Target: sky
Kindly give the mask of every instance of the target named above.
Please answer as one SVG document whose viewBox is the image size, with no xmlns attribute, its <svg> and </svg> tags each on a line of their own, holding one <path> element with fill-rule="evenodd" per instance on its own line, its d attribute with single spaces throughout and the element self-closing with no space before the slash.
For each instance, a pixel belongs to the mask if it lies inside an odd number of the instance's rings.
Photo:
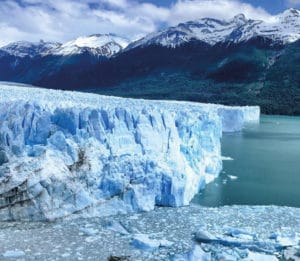
<svg viewBox="0 0 300 261">
<path fill-rule="evenodd" d="M 288 8 L 296 8 L 300 9 L 300 0 L 0 0 L 0 46 L 16 41 L 36 41 L 43 40 L 48 41 L 65 42 L 74 39 L 78 37 L 98 33 L 113 33 L 134 40 L 154 31 L 183 22 L 208 17 L 220 19 L 231 19 L 235 14 L 243 13 L 249 18 L 267 20 Z"/>
</svg>

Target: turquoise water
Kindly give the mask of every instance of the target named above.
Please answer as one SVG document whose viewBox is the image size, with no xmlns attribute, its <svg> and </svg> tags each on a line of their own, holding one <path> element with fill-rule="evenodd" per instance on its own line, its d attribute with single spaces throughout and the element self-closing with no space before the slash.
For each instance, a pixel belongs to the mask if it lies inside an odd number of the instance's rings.
<svg viewBox="0 0 300 261">
<path fill-rule="evenodd" d="M 203 192 L 199 194 L 194 198 L 194 202 L 207 206 L 215 206 L 239 204 L 256 205 L 282 205 L 287 206 L 300 207 L 300 117 L 272 116 L 262 116 L 260 124 L 255 126 L 249 126 L 240 133 L 229 134 L 225 134 L 222 139 L 222 155 L 233 158 L 233 161 L 223 161 L 223 171 L 218 179 L 214 182 L 208 185 Z"/>
</svg>

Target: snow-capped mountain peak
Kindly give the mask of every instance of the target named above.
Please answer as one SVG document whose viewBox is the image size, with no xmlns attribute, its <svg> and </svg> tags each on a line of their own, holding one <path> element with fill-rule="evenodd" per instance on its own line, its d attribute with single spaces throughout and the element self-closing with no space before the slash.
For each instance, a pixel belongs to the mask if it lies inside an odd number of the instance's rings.
<svg viewBox="0 0 300 261">
<path fill-rule="evenodd" d="M 248 22 L 247 21 L 247 20 L 245 15 L 243 14 L 237 14 L 239 15 L 234 16 L 232 20 L 232 22 L 238 25 L 242 25 Z"/>
<path fill-rule="evenodd" d="M 117 53 L 122 50 L 128 45 L 129 41 L 125 38 L 123 38 L 113 34 L 94 34 L 89 36 L 79 37 L 76 39 L 68 42 L 64 44 L 56 49 L 51 51 L 52 54 L 59 55 L 68 55 L 79 54 L 88 51 L 96 55 L 109 57 Z"/>
<path fill-rule="evenodd" d="M 87 53 L 97 56 L 104 56 L 109 58 L 123 50 L 128 50 L 136 47 L 140 47 L 152 45 L 160 45 L 173 48 L 193 40 L 198 40 L 210 45 L 225 42 L 232 42 L 236 43 L 248 41 L 252 38 L 260 36 L 271 40 L 275 43 L 285 44 L 300 40 L 300 11 L 292 8 L 286 10 L 282 13 L 272 17 L 265 21 L 248 19 L 244 14 L 238 14 L 231 19 L 227 20 L 223 20 L 212 18 L 202 18 L 194 21 L 190 21 L 152 33 L 132 43 L 128 39 L 112 34 L 95 34 L 87 36 L 78 37 L 77 39 L 61 44 L 41 41 L 37 43 L 25 42 L 16 42 L 0 48 L 1 56 L 8 54 L 18 57 L 33 57 L 37 55 L 54 55 L 63 56 Z"/>
<path fill-rule="evenodd" d="M 291 8 L 286 10 L 282 13 L 283 16 L 287 16 L 292 17 L 290 16 L 295 17 L 299 17 L 300 15 L 300 10 L 294 9 L 295 8 Z"/>
<path fill-rule="evenodd" d="M 27 57 L 25 56 L 33 57 L 49 51 L 53 49 L 57 48 L 62 45 L 60 43 L 52 42 L 44 42 L 42 39 L 40 42 L 36 42 L 20 41 L 12 43 L 9 44 L 1 48 L 1 50 L 11 55 L 18 57 Z"/>
<path fill-rule="evenodd" d="M 257 36 L 265 37 L 277 42 L 285 44 L 300 39 L 300 11 L 295 9 L 289 9 L 278 15 L 273 17 L 273 19 L 269 21 L 247 19 L 244 14 L 239 14 L 235 16 L 230 20 L 226 21 L 217 19 L 208 18 L 204 18 L 194 21 L 190 21 L 185 23 L 181 23 L 177 26 L 168 28 L 159 32 L 150 34 L 139 40 L 129 45 L 128 49 L 134 48 L 140 46 L 147 46 L 153 44 L 171 47 L 175 47 L 180 45 L 193 39 L 199 40 L 211 45 L 221 42 L 243 42 Z"/>
</svg>

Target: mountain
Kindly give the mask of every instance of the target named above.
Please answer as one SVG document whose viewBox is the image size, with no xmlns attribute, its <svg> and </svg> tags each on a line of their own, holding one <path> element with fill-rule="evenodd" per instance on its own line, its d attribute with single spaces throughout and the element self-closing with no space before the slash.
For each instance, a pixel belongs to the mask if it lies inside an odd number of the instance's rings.
<svg viewBox="0 0 300 261">
<path fill-rule="evenodd" d="M 95 34 L 85 37 L 80 37 L 72 41 L 66 43 L 53 50 L 50 50 L 49 54 L 56 55 L 68 55 L 81 54 L 85 52 L 89 52 L 94 55 L 101 56 L 110 57 L 124 49 L 129 44 L 129 40 L 125 38 L 120 37 L 113 34 Z"/>
<path fill-rule="evenodd" d="M 35 43 L 24 41 L 15 42 L 7 45 L 1 48 L 0 49 L 3 53 L 2 52 L 2 57 L 4 54 L 23 58 L 27 56 L 31 57 L 31 58 L 44 53 L 48 52 L 53 49 L 58 48 L 62 45 L 60 43 L 50 42 L 45 42 L 41 40 L 40 42 Z M 1 53 L 0 56 L 1 58 Z"/>
<path fill-rule="evenodd" d="M 46 42 L 42 41 L 35 43 L 24 41 L 22 41 L 11 43 L 1 48 L 0 49 L 3 52 L 2 57 L 4 54 L 22 58 L 28 56 L 32 58 L 38 55 L 42 56 L 51 55 L 63 56 L 70 55 L 74 55 L 81 54 L 85 52 L 89 52 L 93 55 L 109 57 L 119 52 L 125 48 L 129 44 L 129 40 L 118 36 L 113 34 L 96 34 L 88 36 L 80 37 L 74 40 L 67 42 L 63 44 L 54 42 Z"/>
<path fill-rule="evenodd" d="M 63 44 L 55 43 L 51 43 L 40 41 L 39 43 L 21 42 L 16 42 L 0 48 L 0 80 L 13 81 L 28 83 L 36 83 L 42 79 L 49 77 L 59 77 L 59 75 L 67 75 L 62 77 L 67 78 L 77 74 L 77 72 L 82 72 L 84 67 L 88 69 L 93 65 L 109 58 L 121 51 L 128 45 L 128 40 L 124 38 L 111 34 L 97 34 L 84 37 L 81 37 Z"/>
<path fill-rule="evenodd" d="M 142 98 L 187 100 L 191 101 L 220 103 L 228 105 L 260 105 L 263 113 L 278 114 L 300 115 L 300 11 L 293 9 L 289 9 L 268 21 L 251 20 L 240 14 L 227 21 L 209 18 L 183 23 L 149 35 L 135 42 L 130 43 L 125 39 L 112 34 L 81 37 L 67 43 L 58 45 L 36 53 L 36 55 L 23 55 L 17 56 L 7 52 L 4 48 L 0 49 L 0 80 L 28 83 L 49 88 L 55 88 L 87 91 L 118 96 Z"/>
<path fill-rule="evenodd" d="M 231 21 L 225 21 L 209 18 L 201 19 L 197 21 L 193 21 L 182 23 L 175 27 L 171 27 L 156 33 L 151 34 L 129 45 L 129 49 L 141 46 L 148 46 L 154 44 L 170 47 L 175 47 L 188 42 L 194 39 L 205 42 L 210 45 L 214 45 L 221 42 L 235 42 L 233 43 L 245 42 L 257 36 L 264 37 L 284 44 L 296 41 L 296 40 L 300 39 L 300 11 L 293 9 L 289 9 L 284 12 L 276 16 L 270 21 L 264 21 L 247 19 L 243 14 L 236 15 Z"/>
</svg>

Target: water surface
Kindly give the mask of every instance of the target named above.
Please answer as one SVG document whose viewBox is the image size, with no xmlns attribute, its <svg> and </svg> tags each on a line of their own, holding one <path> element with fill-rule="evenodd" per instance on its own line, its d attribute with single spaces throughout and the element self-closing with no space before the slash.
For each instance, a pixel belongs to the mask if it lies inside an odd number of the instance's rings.
<svg viewBox="0 0 300 261">
<path fill-rule="evenodd" d="M 287 206 L 300 207 L 300 117 L 272 116 L 268 116 L 262 115 L 260 125 L 248 126 L 241 133 L 225 134 L 222 139 L 222 155 L 233 158 L 232 161 L 223 161 L 223 171 L 220 176 L 215 182 L 208 185 L 203 192 L 198 194 L 193 201 L 206 206 L 215 206 L 239 204 L 260 205 L 282 205 Z"/>
</svg>

